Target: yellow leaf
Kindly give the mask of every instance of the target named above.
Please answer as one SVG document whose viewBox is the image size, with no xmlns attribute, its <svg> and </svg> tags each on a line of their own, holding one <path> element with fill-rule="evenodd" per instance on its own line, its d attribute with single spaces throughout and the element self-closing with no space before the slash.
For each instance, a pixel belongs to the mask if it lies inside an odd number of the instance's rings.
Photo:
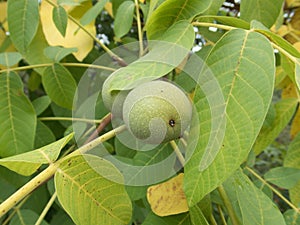
<svg viewBox="0 0 300 225">
<path fill-rule="evenodd" d="M 300 6 L 300 0 L 286 0 L 286 3 L 288 7 L 295 7 Z"/>
<path fill-rule="evenodd" d="M 112 3 L 111 2 L 107 2 L 104 7 L 104 8 L 113 19 L 113 17 Z"/>
<path fill-rule="evenodd" d="M 78 51 L 72 54 L 81 62 L 91 50 L 94 46 L 94 41 L 86 32 L 81 29 L 73 22 L 69 18 L 68 21 L 65 38 L 63 37 L 57 29 L 52 19 L 52 14 L 53 6 L 45 1 L 41 2 L 40 12 L 41 20 L 43 31 L 48 42 L 52 46 L 62 46 L 68 48 L 77 47 Z M 86 11 L 92 7 L 91 1 L 84 1 L 81 5 L 73 7 L 65 7 L 66 11 L 70 15 L 78 21 L 79 21 Z M 94 36 L 96 35 L 96 29 L 95 31 L 94 21 L 84 27 Z M 55 3 L 56 1 L 51 0 Z"/>
<path fill-rule="evenodd" d="M 188 206 L 185 194 L 184 194 L 182 186 L 183 186 L 183 180 L 184 174 L 182 173 L 177 176 L 163 183 L 149 187 L 147 191 L 147 198 L 153 212 L 159 216 L 165 216 L 177 214 L 189 211 L 188 210 Z"/>
<path fill-rule="evenodd" d="M 293 121 L 291 127 L 290 134 L 292 140 L 300 131 L 300 109 L 299 107 L 293 119 Z"/>
<path fill-rule="evenodd" d="M 300 50 L 300 42 L 297 42 L 292 45 L 295 47 L 299 52 Z"/>
</svg>

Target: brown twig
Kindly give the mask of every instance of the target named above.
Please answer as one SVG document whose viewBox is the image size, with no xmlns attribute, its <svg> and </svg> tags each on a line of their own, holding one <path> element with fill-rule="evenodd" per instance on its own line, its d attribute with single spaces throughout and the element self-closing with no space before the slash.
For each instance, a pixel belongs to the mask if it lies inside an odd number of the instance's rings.
<svg viewBox="0 0 300 225">
<path fill-rule="evenodd" d="M 98 126 L 96 129 L 89 137 L 84 143 L 85 144 L 89 143 L 91 141 L 97 137 L 98 137 L 98 134 L 103 131 L 106 126 L 110 123 L 112 118 L 112 114 L 110 113 L 105 117 L 104 117 L 102 121 Z"/>
</svg>

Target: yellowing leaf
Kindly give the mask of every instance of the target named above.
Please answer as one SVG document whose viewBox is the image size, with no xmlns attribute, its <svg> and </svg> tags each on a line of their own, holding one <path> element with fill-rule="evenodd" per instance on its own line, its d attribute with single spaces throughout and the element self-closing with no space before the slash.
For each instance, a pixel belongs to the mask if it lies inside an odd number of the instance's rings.
<svg viewBox="0 0 300 225">
<path fill-rule="evenodd" d="M 52 14 L 53 6 L 46 2 L 47 1 L 42 1 L 40 9 L 41 23 L 42 21 L 43 31 L 48 42 L 52 46 L 62 46 L 68 48 L 72 48 L 77 47 L 78 51 L 72 54 L 81 62 L 91 50 L 94 46 L 92 38 L 84 31 L 78 27 L 75 23 L 68 19 L 68 22 L 65 36 L 63 37 L 56 27 L 52 19 Z M 69 7 L 65 7 L 67 13 L 77 20 L 79 21 L 86 11 L 92 7 L 92 3 L 90 1 L 86 1 L 79 6 Z M 92 35 L 96 35 L 94 24 L 93 20 L 89 25 L 84 26 Z"/>
<path fill-rule="evenodd" d="M 107 2 L 104 7 L 105 9 L 112 18 L 113 18 L 113 17 L 112 3 L 111 2 Z"/>
<path fill-rule="evenodd" d="M 295 43 L 293 45 L 299 52 L 300 50 L 300 41 Z"/>
<path fill-rule="evenodd" d="M 300 132 L 300 109 L 299 107 L 293 119 L 293 121 L 291 127 L 290 133 L 291 139 L 294 139 L 296 135 Z"/>
<path fill-rule="evenodd" d="M 183 180 L 184 174 L 182 173 L 177 176 L 163 183 L 149 187 L 147 191 L 147 198 L 153 212 L 160 216 L 165 216 L 177 214 L 189 211 L 188 208 L 186 197 L 183 191 Z"/>
<path fill-rule="evenodd" d="M 297 89 L 294 83 L 290 83 L 289 85 L 282 90 L 282 94 L 281 94 L 283 99 L 292 98 L 299 98 L 297 91 Z"/>
</svg>

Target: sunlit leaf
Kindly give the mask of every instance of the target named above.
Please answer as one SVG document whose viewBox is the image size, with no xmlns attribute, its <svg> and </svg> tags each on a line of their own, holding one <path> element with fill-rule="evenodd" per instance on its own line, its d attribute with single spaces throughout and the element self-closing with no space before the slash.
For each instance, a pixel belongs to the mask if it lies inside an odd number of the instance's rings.
<svg viewBox="0 0 300 225">
<path fill-rule="evenodd" d="M 263 23 L 266 27 L 270 28 L 276 21 L 278 16 L 279 16 L 281 9 L 283 5 L 283 0 L 275 0 L 277 1 L 269 0 L 248 0 L 246 1 L 241 1 L 240 9 L 241 19 L 251 22 L 253 20 L 257 20 Z"/>
<path fill-rule="evenodd" d="M 196 91 L 196 95 L 194 101 L 200 122 L 200 132 L 201 136 L 194 151 L 185 167 L 184 189 L 190 206 L 194 205 L 232 174 L 246 158 L 262 126 L 272 98 L 275 72 L 275 63 L 273 49 L 267 39 L 260 34 L 246 30 L 236 29 L 226 33 L 220 41 L 214 46 L 206 60 L 206 64 L 210 70 L 205 69 L 200 74 L 200 87 Z M 219 92 L 225 100 L 220 102 L 220 96 L 212 95 Z M 204 94 L 203 90 L 210 90 Z M 207 77 L 210 73 L 212 77 Z M 212 94 L 211 90 L 216 90 Z"/>
<path fill-rule="evenodd" d="M 299 152 L 300 146 L 300 132 L 294 139 L 289 146 L 287 153 L 284 159 L 284 166 L 286 167 L 290 167 L 300 169 L 300 150 Z M 300 182 L 298 182 L 295 186 L 290 189 L 289 188 L 289 193 L 291 201 L 297 206 L 300 204 Z"/>
<path fill-rule="evenodd" d="M 65 10 L 62 6 L 58 6 L 53 8 L 52 17 L 54 23 L 56 27 L 63 37 L 64 35 L 65 37 L 66 31 L 68 20 L 67 12 Z"/>
<path fill-rule="evenodd" d="M 146 26 L 147 34 L 148 39 L 159 39 L 164 32 L 173 24 L 181 20 L 190 20 L 197 15 L 198 15 L 208 9 L 211 3 L 211 0 L 201 0 L 203 1 L 195 0 L 169 0 L 161 4 L 152 14 L 148 21 Z"/>
<path fill-rule="evenodd" d="M 134 9 L 135 7 L 134 3 L 131 1 L 124 1 L 119 7 L 115 16 L 114 26 L 114 30 L 116 37 L 121 37 L 128 33 L 128 32 L 132 26 Z"/>
<path fill-rule="evenodd" d="M 7 17 L 10 35 L 12 41 L 17 49 L 21 52 L 26 52 L 27 48 L 33 39 L 37 31 L 39 22 L 39 5 L 38 1 L 26 0 L 19 0 L 17 1 L 11 0 L 8 1 L 8 6 L 7 11 L 8 9 Z"/>
<path fill-rule="evenodd" d="M 177 214 L 189 211 L 186 198 L 182 188 L 183 184 L 183 172 L 177 176 L 165 182 L 155 185 L 149 187 L 147 191 L 147 198 L 153 212 L 160 216 L 165 216 Z"/>
<path fill-rule="evenodd" d="M 6 66 L 6 67 L 10 67 L 16 64 L 22 59 L 22 55 L 20 53 L 16 52 L 3 52 L 5 53 L 0 53 L 0 64 Z"/>
<path fill-rule="evenodd" d="M 300 133 L 300 108 L 298 108 L 297 111 L 294 116 L 291 127 L 290 134 L 290 135 L 292 139 L 299 133 Z"/>
<path fill-rule="evenodd" d="M 30 150 L 33 148 L 35 132 L 36 122 L 36 117 L 34 109 L 31 103 L 23 91 L 23 84 L 18 74 L 12 71 L 0 74 L 0 122 L 1 126 L 0 133 L 0 141 L 1 145 L 0 152 L 0 157 L 5 157 L 13 155 L 22 153 Z"/>
<path fill-rule="evenodd" d="M 93 225 L 97 224 L 102 225 L 105 220 L 105 224 L 122 224 L 127 225 L 131 218 L 132 209 L 131 202 L 122 183 L 123 178 L 119 171 L 109 162 L 96 156 L 88 155 L 81 156 L 80 155 L 64 160 L 61 164 L 59 169 L 55 175 L 55 184 L 59 201 L 65 210 L 71 217 L 76 224 L 81 225 Z"/>
<path fill-rule="evenodd" d="M 64 38 L 57 29 L 52 19 L 52 14 L 53 6 L 46 2 L 42 0 L 40 8 L 41 22 L 42 23 L 43 31 L 48 42 L 52 46 L 62 46 L 66 48 L 72 48 L 77 47 L 78 51 L 72 54 L 81 62 L 91 50 L 94 46 L 94 40 L 90 37 L 96 35 L 94 21 L 83 27 L 90 33 L 88 34 L 84 31 L 78 27 L 79 26 L 69 19 L 68 18 L 68 22 Z M 92 1 L 83 1 L 79 6 L 68 7 L 67 13 L 71 16 L 78 21 L 85 13 L 88 10 L 92 7 Z M 51 0 L 55 3 L 56 1 Z"/>
<path fill-rule="evenodd" d="M 262 128 L 257 139 L 253 148 L 256 154 L 258 154 L 262 151 L 270 144 L 271 144 L 288 123 L 292 117 L 296 109 L 297 105 L 297 99 L 283 99 L 285 100 L 281 100 L 275 104 L 275 117 L 273 120 L 272 124 L 270 124 L 270 126 Z"/>
<path fill-rule="evenodd" d="M 286 223 L 286 225 L 295 225 L 300 223 L 300 214 L 296 211 L 293 209 L 288 209 L 288 210 L 284 212 L 284 216 Z"/>
<path fill-rule="evenodd" d="M 60 106 L 65 108 L 72 109 L 73 102 L 73 98 L 76 90 L 76 82 L 75 80 L 67 69 L 61 65 L 57 63 L 54 63 L 51 67 L 47 67 L 44 71 L 44 73 L 42 77 L 42 82 L 46 92 L 53 102 L 54 102 Z"/>
<path fill-rule="evenodd" d="M 90 23 L 94 20 L 95 20 L 98 15 L 100 14 L 108 0 L 103 0 L 99 1 L 91 8 L 86 12 L 80 20 L 81 24 L 85 26 L 86 25 Z"/>
<path fill-rule="evenodd" d="M 189 52 L 193 44 L 194 40 L 194 33 L 193 26 L 187 21 L 181 21 L 171 26 L 162 36 L 159 41 L 150 42 L 151 46 L 151 49 L 149 53 L 127 66 L 116 71 L 111 75 L 107 81 L 110 91 L 115 90 L 120 90 L 131 89 L 141 83 L 159 78 L 163 76 L 169 72 L 174 68 L 180 64 L 185 57 Z"/>
<path fill-rule="evenodd" d="M 62 148 L 68 143 L 73 136 L 73 133 L 55 142 L 41 148 L 25 153 L 5 158 L 0 159 L 0 165 L 4 166 L 22 175 L 27 176 L 31 175 L 32 174 L 37 171 L 38 168 L 43 164 L 49 164 L 54 162 L 58 157 Z"/>
<path fill-rule="evenodd" d="M 238 28 L 249 29 L 251 24 L 245 21 L 235 17 L 221 16 L 205 16 L 207 15 L 203 16 L 197 17 L 197 21 L 201 22 L 203 21 L 208 22 L 206 21 L 212 22 L 216 21 L 222 24 Z"/>
</svg>

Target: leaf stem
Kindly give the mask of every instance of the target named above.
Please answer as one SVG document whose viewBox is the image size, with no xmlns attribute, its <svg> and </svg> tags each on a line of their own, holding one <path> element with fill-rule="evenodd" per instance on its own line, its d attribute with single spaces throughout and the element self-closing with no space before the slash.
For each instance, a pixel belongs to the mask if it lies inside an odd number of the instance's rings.
<svg viewBox="0 0 300 225">
<path fill-rule="evenodd" d="M 221 220 L 223 224 L 223 225 L 227 225 L 227 223 L 222 210 L 221 206 L 218 204 L 217 206 L 221 219 Z"/>
<path fill-rule="evenodd" d="M 140 57 L 143 56 L 144 52 L 143 47 L 143 33 L 141 23 L 141 19 L 139 9 L 139 5 L 138 0 L 135 0 L 135 6 L 136 10 L 137 22 L 138 31 L 139 47 L 139 55 Z"/>
<path fill-rule="evenodd" d="M 221 184 L 217 189 L 220 195 L 227 210 L 228 214 L 231 219 L 233 225 L 238 225 L 240 224 L 238 219 L 235 213 L 232 205 L 226 193 L 226 191 L 225 191 L 223 186 Z"/>
<path fill-rule="evenodd" d="M 269 188 L 278 196 L 287 204 L 294 210 L 299 214 L 300 214 L 300 209 L 298 208 L 287 199 L 277 190 L 271 185 L 266 181 L 258 174 L 253 170 L 250 167 L 246 166 L 245 169 L 246 169 L 258 179 L 265 185 Z"/>
<path fill-rule="evenodd" d="M 38 119 L 42 121 L 73 121 L 84 122 L 93 124 L 97 123 L 101 123 L 102 121 L 102 119 L 98 120 L 88 119 L 84 118 L 80 118 L 64 117 L 39 117 Z"/>
<path fill-rule="evenodd" d="M 104 44 L 95 36 L 85 28 L 82 24 L 69 14 L 67 14 L 68 18 L 74 23 L 88 35 L 98 44 L 103 48 L 105 52 L 106 52 L 110 55 L 112 59 L 116 60 L 121 66 L 127 66 L 127 64 L 124 60 L 114 53 Z M 49 0 L 47 0 L 45 1 L 54 7 L 58 7 L 58 5 L 53 2 Z"/>
<path fill-rule="evenodd" d="M 79 63 L 60 63 L 61 65 L 69 67 L 83 67 L 99 69 L 110 71 L 115 71 L 116 69 L 108 67 L 96 65 L 91 64 Z M 0 73 L 2 73 L 10 71 L 16 71 L 32 69 L 43 67 L 48 67 L 53 65 L 53 63 L 46 63 L 44 64 L 38 64 L 26 66 L 12 68 L 4 69 L 0 70 Z"/>
<path fill-rule="evenodd" d="M 126 125 L 122 125 L 108 132 L 97 138 L 85 145 L 84 145 L 68 155 L 66 157 L 62 158 L 54 163 L 50 164 L 48 167 L 27 183 L 19 189 L 13 194 L 3 202 L 0 205 L 0 218 L 5 214 L 15 205 L 19 202 L 25 197 L 37 188 L 42 184 L 51 178 L 55 173 L 59 167 L 60 163 L 67 158 L 78 155 L 83 154 L 92 149 L 98 145 L 112 138 L 118 133 L 122 132 L 126 129 Z"/>
<path fill-rule="evenodd" d="M 229 30 L 238 29 L 235 27 L 229 26 L 220 24 L 205 22 L 200 22 L 194 21 L 196 22 L 192 22 L 192 25 L 196 26 L 209 27 L 213 27 L 225 30 Z"/>
<path fill-rule="evenodd" d="M 185 164 L 185 159 L 182 154 L 178 146 L 174 140 L 173 140 L 171 141 L 170 142 L 170 143 L 173 149 L 176 154 L 176 155 L 182 166 L 186 165 Z"/>
<path fill-rule="evenodd" d="M 290 59 L 296 64 L 297 64 L 299 63 L 298 58 L 297 58 L 293 56 L 288 52 L 276 44 L 272 42 L 271 41 L 271 45 L 274 46 L 272 47 L 276 49 L 286 56 Z"/>
<path fill-rule="evenodd" d="M 48 211 L 49 211 L 57 196 L 57 195 L 56 191 L 52 196 L 43 210 L 35 224 L 36 225 L 40 225 L 43 221 L 43 220 L 45 217 Z"/>
</svg>

